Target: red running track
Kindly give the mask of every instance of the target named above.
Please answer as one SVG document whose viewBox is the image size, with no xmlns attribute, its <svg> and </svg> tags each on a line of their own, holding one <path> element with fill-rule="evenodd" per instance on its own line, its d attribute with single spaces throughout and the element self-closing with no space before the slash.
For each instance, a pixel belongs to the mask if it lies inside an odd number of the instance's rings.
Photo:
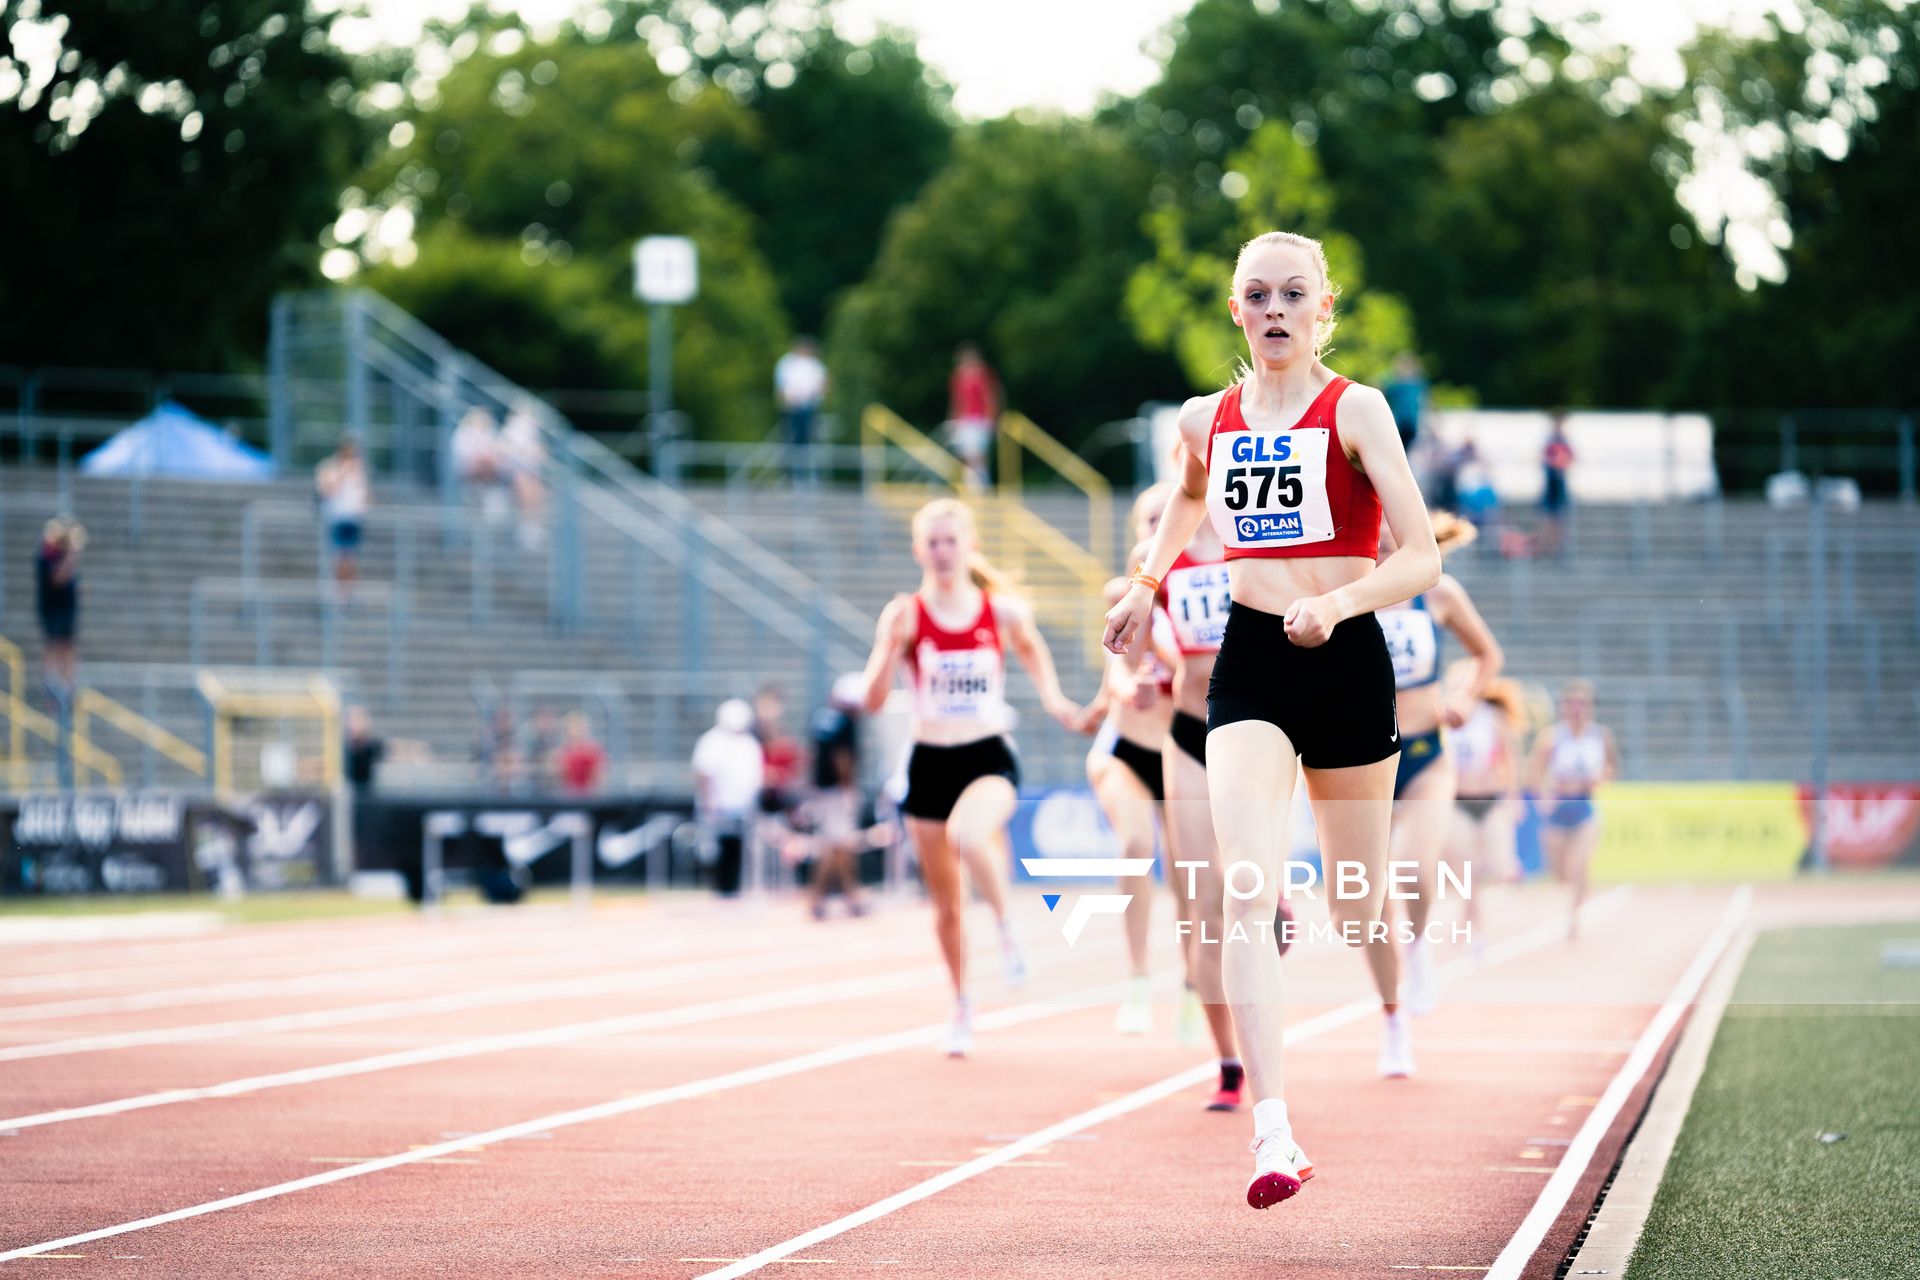
<svg viewBox="0 0 1920 1280">
<path fill-rule="evenodd" d="M 975 1057 L 952 1063 L 934 1052 L 947 1004 L 924 907 L 902 906 L 858 922 L 815 925 L 791 905 L 722 906 L 677 899 L 569 914 L 502 911 L 428 920 L 241 928 L 197 939 L 0 949 L 0 1254 L 39 1249 L 0 1266 L 67 1276 L 700 1276 L 714 1273 L 1059 1276 L 1485 1276 L 1514 1235 L 1630 1052 L 1722 919 L 1731 889 L 1641 889 L 1610 897 L 1580 943 L 1556 939 L 1558 895 L 1522 891 L 1499 906 L 1502 943 L 1483 967 L 1458 958 L 1439 1010 L 1416 1025 L 1417 1079 L 1374 1079 L 1377 1025 L 1357 956 L 1303 944 L 1288 958 L 1291 1114 L 1319 1173 L 1300 1198 L 1262 1214 L 1244 1207 L 1249 1118 L 1204 1112 L 1206 1053 L 1174 1044 L 1170 1000 L 1154 1037 L 1116 1037 L 1108 997 L 1121 969 L 1117 932 L 1068 949 L 1043 913 L 1022 920 L 1039 979 L 1025 992 L 1002 994 L 982 948 L 975 985 L 983 1016 Z M 1590 1206 L 1639 1105 L 1621 1110 L 1523 1274 L 1549 1276 Z"/>
</svg>

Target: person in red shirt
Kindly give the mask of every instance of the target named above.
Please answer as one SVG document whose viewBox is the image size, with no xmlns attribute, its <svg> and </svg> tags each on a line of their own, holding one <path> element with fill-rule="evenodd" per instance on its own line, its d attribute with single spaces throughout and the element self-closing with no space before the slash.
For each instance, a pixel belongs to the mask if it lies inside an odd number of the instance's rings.
<svg viewBox="0 0 1920 1280">
<path fill-rule="evenodd" d="M 783 725 L 784 697 L 778 686 L 769 684 L 762 687 L 754 698 L 754 735 L 761 743 L 763 755 L 763 786 L 760 801 L 762 811 L 769 814 L 785 813 L 794 807 L 802 760 L 802 751 L 799 742 L 786 733 Z"/>
<path fill-rule="evenodd" d="M 970 483 L 976 488 L 985 488 L 988 480 L 987 455 L 1001 407 L 1000 387 L 996 376 L 972 343 L 963 343 L 957 349 L 949 389 L 948 429 L 955 449 L 968 470 Z"/>
<path fill-rule="evenodd" d="M 554 753 L 554 771 L 563 790 L 573 795 L 586 795 L 597 791 L 603 782 L 607 763 L 606 751 L 589 735 L 586 715 L 578 711 L 568 714 L 564 721 L 564 741 Z"/>
</svg>

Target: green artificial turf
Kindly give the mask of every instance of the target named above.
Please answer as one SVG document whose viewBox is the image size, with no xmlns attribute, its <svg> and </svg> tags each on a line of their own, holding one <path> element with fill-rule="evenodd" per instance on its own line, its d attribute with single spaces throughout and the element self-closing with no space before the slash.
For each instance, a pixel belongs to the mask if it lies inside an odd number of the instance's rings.
<svg viewBox="0 0 1920 1280">
<path fill-rule="evenodd" d="M 1758 936 L 1713 1042 L 1704 1072 L 1627 1274 L 1629 1280 L 1827 1280 L 1883 1280 L 1920 1276 L 1920 967 L 1884 963 L 1888 946 L 1920 952 L 1920 923 L 1781 929 Z"/>
</svg>

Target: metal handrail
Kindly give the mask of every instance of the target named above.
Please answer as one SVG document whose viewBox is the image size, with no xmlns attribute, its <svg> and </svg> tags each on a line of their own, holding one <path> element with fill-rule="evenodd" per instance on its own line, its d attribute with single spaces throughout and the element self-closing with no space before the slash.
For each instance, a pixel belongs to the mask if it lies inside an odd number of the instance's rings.
<svg viewBox="0 0 1920 1280">
<path fill-rule="evenodd" d="M 84 782 L 84 769 L 99 774 L 109 786 L 118 787 L 123 783 L 123 773 L 120 763 L 115 757 L 89 742 L 70 738 L 76 785 Z M 3 703 L 11 723 L 22 726 L 27 732 L 47 742 L 58 751 L 62 737 L 59 725 L 49 717 L 33 708 L 17 695 L 10 692 L 5 695 Z"/>
<path fill-rule="evenodd" d="M 189 772 L 204 778 L 208 772 L 205 753 L 156 723 L 93 688 L 81 688 L 76 693 L 73 706 L 73 732 L 76 745 L 91 745 L 86 729 L 88 716 L 98 717 L 129 736 L 167 757 Z"/>
<path fill-rule="evenodd" d="M 1022 482 L 1019 451 L 1022 447 L 1046 464 L 1071 485 L 1081 490 L 1088 500 L 1088 550 L 1098 557 L 1110 553 L 1113 543 L 1112 489 L 1107 479 L 1056 438 L 1039 427 L 1023 414 L 1010 411 L 1002 414 L 1000 422 L 1001 484 L 1018 492 Z"/>
<path fill-rule="evenodd" d="M 24 693 L 24 655 L 19 646 L 6 637 L 0 637 L 0 665 L 4 665 L 7 673 L 6 695 L 10 702 L 20 700 Z M 8 735 L 8 757 L 10 774 L 15 790 L 24 789 L 24 784 L 19 781 L 19 771 L 26 765 L 24 731 L 19 719 L 10 717 Z"/>
<path fill-rule="evenodd" d="M 196 688 L 212 716 L 212 783 L 217 794 L 231 794 L 234 789 L 230 717 L 236 714 L 254 717 L 301 716 L 318 712 L 323 744 L 330 748 L 340 739 L 341 702 L 333 686 L 324 676 L 310 672 L 292 673 L 298 687 L 291 691 L 260 692 L 230 688 L 217 672 L 207 669 L 196 675 Z M 340 786 L 345 765 L 338 750 L 328 749 L 322 752 L 323 783 L 330 792 Z"/>
</svg>

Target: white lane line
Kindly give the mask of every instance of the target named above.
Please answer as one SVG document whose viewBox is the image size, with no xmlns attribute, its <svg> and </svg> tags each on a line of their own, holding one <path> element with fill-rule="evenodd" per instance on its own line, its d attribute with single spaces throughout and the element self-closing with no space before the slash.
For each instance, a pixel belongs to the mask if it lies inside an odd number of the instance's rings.
<svg viewBox="0 0 1920 1280">
<path fill-rule="evenodd" d="M 1209 1062 L 1175 1074 L 1041 1130 L 842 1217 L 702 1276 L 697 1280 L 734 1280 L 959 1184 L 1082 1131 L 1141 1108 L 1212 1078 L 1218 1065 Z M 1553 920 L 1490 949 L 1483 965 L 1465 957 L 1440 968 L 1435 975 L 1441 983 L 1562 941 L 1566 926 Z M 1361 1000 L 1336 1008 L 1287 1028 L 1284 1044 L 1290 1048 L 1378 1011 L 1376 1000 Z M 1588 903 L 1582 918 L 1608 914 L 1625 903 L 1624 886 Z"/>
<path fill-rule="evenodd" d="M 140 1011 L 197 1004 L 317 994 L 375 986 L 397 988 L 451 967 L 462 970 L 458 976 L 484 982 L 502 976 L 524 978 L 543 969 L 577 968 L 581 963 L 579 947 L 571 944 L 562 950 L 502 955 L 481 950 L 401 967 L 371 967 L 256 978 L 245 980 L 24 1005 L 0 1006 L 0 1024 Z M 614 964 L 642 964 L 684 953 L 689 943 L 686 939 L 667 939 L 640 946 L 611 958 L 603 956 L 595 971 L 603 972 Z M 782 944 L 763 936 L 748 951 L 761 954 Z"/>
<path fill-rule="evenodd" d="M 249 1192 L 79 1234 L 0 1252 L 2 1263 L 243 1206 L 543 1132 L 606 1119 L 936 1042 L 947 1030 L 943 1023 L 877 1036 L 810 1053 L 586 1107 L 566 1111 L 261 1188 Z M 1038 1020 L 1119 997 L 1121 984 L 1106 985 L 1043 1002 L 1033 1002 L 976 1017 L 976 1030 L 992 1030 Z"/>
<path fill-rule="evenodd" d="M 356 946 L 346 953 L 325 939 L 296 950 L 196 956 L 192 962 L 167 965 L 146 964 L 32 973 L 0 980 L 0 995 L 21 995 L 81 990 L 128 983 L 147 985 L 199 978 L 223 966 L 253 969 L 280 964 L 295 966 L 297 972 L 312 972 L 315 965 L 335 956 L 359 962 L 338 972 L 353 972 L 419 956 L 471 959 L 540 954 L 538 947 L 520 951 L 504 951 L 501 943 L 524 935 L 512 935 L 421 938 L 377 946 Z M 246 940 L 256 945 L 272 940 L 263 936 Z"/>
<path fill-rule="evenodd" d="M 1672 1030 L 1700 990 L 1720 956 L 1735 935 L 1752 901 L 1752 887 L 1743 884 L 1732 896 L 1714 932 L 1705 941 L 1637 1042 L 1634 1050 L 1600 1096 L 1532 1208 L 1492 1266 L 1486 1280 L 1517 1280 L 1571 1197 L 1604 1136 Z"/>
<path fill-rule="evenodd" d="M 505 1033 L 195 1087 L 185 1087 L 0 1120 L 0 1130 L 19 1130 L 188 1102 L 229 1097 L 420 1065 L 722 1020 L 751 1014 L 859 998 L 937 982 L 945 968 L 932 966 L 870 978 L 808 984 L 801 987 L 634 1014 L 618 1015 L 534 1030 Z M 754 958 L 733 964 L 732 972 L 742 977 L 762 971 L 766 961 Z"/>
<path fill-rule="evenodd" d="M 433 1015 L 547 1000 L 590 997 L 653 988 L 667 983 L 701 977 L 732 976 L 743 962 L 759 973 L 769 964 L 768 953 L 784 948 L 770 946 L 750 955 L 723 962 L 697 962 L 663 969 L 595 974 L 291 1014 L 79 1037 L 64 1040 L 0 1047 L 0 1063 L 156 1045 L 186 1043 Z M 882 956 L 907 954 L 908 943 L 903 941 L 879 950 Z M 842 960 L 845 952 L 824 959 Z"/>
</svg>

